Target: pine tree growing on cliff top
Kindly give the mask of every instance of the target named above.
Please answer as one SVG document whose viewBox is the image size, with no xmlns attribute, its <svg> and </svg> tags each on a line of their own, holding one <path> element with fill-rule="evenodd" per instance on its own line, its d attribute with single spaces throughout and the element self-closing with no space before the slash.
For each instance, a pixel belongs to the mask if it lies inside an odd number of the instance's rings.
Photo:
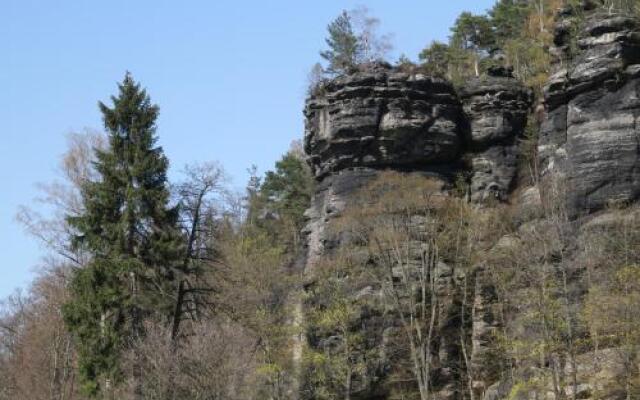
<svg viewBox="0 0 640 400">
<path fill-rule="evenodd" d="M 423 49 L 419 56 L 420 60 L 423 61 L 423 68 L 431 74 L 437 76 L 445 77 L 448 73 L 451 54 L 451 49 L 447 44 L 437 41 L 433 41 L 427 48 Z"/>
<path fill-rule="evenodd" d="M 353 29 L 350 15 L 347 11 L 343 11 L 334 21 L 329 24 L 327 28 L 329 36 L 326 40 L 329 49 L 320 53 L 321 57 L 325 59 L 329 63 L 327 71 L 331 73 L 343 73 L 347 72 L 357 64 L 362 50 L 361 44 Z"/>
<path fill-rule="evenodd" d="M 497 46 L 503 47 L 506 42 L 519 38 L 525 28 L 526 23 L 532 8 L 528 1 L 518 0 L 499 0 L 488 13 L 490 18 L 491 25 L 493 26 L 493 32 Z"/>
<path fill-rule="evenodd" d="M 474 15 L 468 12 L 463 12 L 457 19 L 454 25 L 451 29 L 452 34 L 451 41 L 452 46 L 459 49 L 470 53 L 473 61 L 475 76 L 479 76 L 480 72 L 479 67 L 480 58 L 484 52 L 488 52 L 495 42 L 490 20 L 485 15 Z"/>
<path fill-rule="evenodd" d="M 143 335 L 143 320 L 154 314 L 167 315 L 171 308 L 170 296 L 174 291 L 174 267 L 181 251 L 180 238 L 177 227 L 178 211 L 168 205 L 170 195 L 167 185 L 168 160 L 156 143 L 155 126 L 159 108 L 151 102 L 145 90 L 127 73 L 119 88 L 118 97 L 112 96 L 113 108 L 99 102 L 110 145 L 104 150 L 96 150 L 95 168 L 99 178 L 81 188 L 85 212 L 81 215 L 68 218 L 68 222 L 76 231 L 73 241 L 74 245 L 88 250 L 93 258 L 88 266 L 77 271 L 71 283 L 71 299 L 64 307 L 65 321 L 78 341 L 79 367 L 85 390 L 90 395 L 95 395 L 120 379 L 126 373 L 119 369 L 120 353 Z M 135 382 L 140 380 L 140 371 L 125 371 Z"/>
</svg>

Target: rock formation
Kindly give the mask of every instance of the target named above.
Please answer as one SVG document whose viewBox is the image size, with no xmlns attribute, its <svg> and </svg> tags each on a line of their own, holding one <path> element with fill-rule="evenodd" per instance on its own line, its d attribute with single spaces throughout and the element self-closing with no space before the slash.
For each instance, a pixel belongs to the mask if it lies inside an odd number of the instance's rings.
<svg viewBox="0 0 640 400">
<path fill-rule="evenodd" d="M 332 220 L 351 204 L 358 191 L 378 176 L 381 171 L 387 169 L 410 172 L 415 171 L 446 182 L 452 182 L 460 166 L 460 157 L 463 148 L 462 109 L 452 85 L 443 80 L 422 75 L 412 75 L 396 71 L 385 65 L 375 65 L 373 68 L 328 82 L 317 94 L 309 99 L 305 110 L 306 122 L 305 147 L 317 184 L 311 207 L 307 212 L 309 223 L 306 229 L 308 249 L 307 264 L 307 275 L 312 275 L 313 269 L 319 259 L 346 245 L 346 240 L 331 229 Z M 367 371 L 354 379 L 352 398 L 371 399 L 385 399 L 388 389 L 384 379 L 390 361 L 384 354 L 378 362 L 379 367 L 372 371 Z M 365 334 L 369 342 L 364 354 L 382 346 L 386 334 L 378 311 L 372 311 L 361 315 L 361 325 L 371 327 Z M 321 338 L 309 345 L 323 348 L 331 345 L 332 338 Z"/>
<path fill-rule="evenodd" d="M 491 199 L 505 200 L 514 186 L 517 174 L 517 139 L 522 135 L 530 102 L 530 92 L 524 88 L 505 70 L 494 70 L 491 76 L 473 80 L 458 92 L 445 80 L 424 75 L 401 72 L 383 64 L 375 64 L 360 72 L 334 79 L 321 86 L 307 102 L 304 113 L 306 118 L 305 149 L 317 183 L 311 206 L 307 212 L 309 222 L 304 232 L 307 236 L 307 275 L 312 276 L 315 263 L 345 244 L 345 240 L 331 228 L 333 219 L 350 205 L 356 193 L 385 170 L 414 174 L 442 182 L 442 188 L 451 188 L 467 177 L 469 197 L 475 202 L 484 202 Z M 444 299 L 438 310 L 438 331 L 440 336 L 436 360 L 437 390 L 441 399 L 455 398 L 457 389 L 454 383 L 460 370 L 459 327 L 451 323 L 455 318 L 452 309 L 464 271 L 442 263 L 436 270 L 439 294 Z M 353 398 L 370 399 L 385 399 L 389 391 L 385 380 L 391 360 L 381 357 L 378 368 L 354 380 Z M 370 349 L 381 348 L 390 331 L 384 331 L 375 311 L 369 311 L 360 325 L 372 327 L 366 334 Z M 327 346 L 331 338 L 318 338 L 310 346 Z"/>
<path fill-rule="evenodd" d="M 493 198 L 504 200 L 514 187 L 518 166 L 518 139 L 524 130 L 531 101 L 531 92 L 518 83 L 506 68 L 494 68 L 489 70 L 487 76 L 473 79 L 461 88 L 460 92 L 468 125 L 468 134 L 465 141 L 470 164 L 471 175 L 470 184 L 471 200 L 481 202 Z"/>
<path fill-rule="evenodd" d="M 566 183 L 569 204 L 572 214 L 577 215 L 604 208 L 611 201 L 626 202 L 636 200 L 640 194 L 640 135 L 637 124 L 640 111 L 639 87 L 640 83 L 640 32 L 637 20 L 628 16 L 592 11 L 590 3 L 586 2 L 584 8 L 562 10 L 561 21 L 557 24 L 552 52 L 556 58 L 555 71 L 545 88 L 544 97 L 546 113 L 540 132 L 538 153 L 540 157 L 542 178 L 559 179 Z M 571 35 L 572 30 L 579 30 L 579 35 Z"/>
<path fill-rule="evenodd" d="M 637 220 L 637 216 L 623 214 L 607 206 L 635 202 L 640 195 L 640 133 L 637 123 L 640 110 L 639 86 L 640 70 L 640 25 L 637 19 L 629 16 L 605 12 L 595 1 L 583 1 L 580 6 L 561 9 L 554 34 L 554 47 L 549 50 L 555 58 L 553 73 L 544 89 L 544 113 L 539 133 L 538 150 L 540 188 L 526 188 L 519 200 L 521 209 L 540 202 L 539 192 L 546 204 L 566 204 L 566 210 L 553 210 L 551 218 L 535 219 L 519 227 L 513 242 L 504 241 L 503 245 L 516 249 L 531 248 L 532 244 L 516 243 L 533 231 L 554 235 L 554 218 L 569 218 L 574 222 L 563 224 L 564 234 L 576 235 L 575 240 L 550 242 L 553 248 L 548 259 L 541 258 L 548 267 L 565 274 L 564 289 L 569 293 L 576 308 L 583 307 L 588 290 L 580 277 L 586 274 L 584 260 L 589 260 L 588 244 L 615 234 L 619 227 Z M 618 399 L 629 398 L 620 382 L 625 374 L 620 350 L 614 347 L 597 350 L 587 347 L 573 356 L 574 360 L 548 359 L 549 364 L 556 364 L 557 378 L 554 384 L 540 388 L 518 389 L 521 396 L 564 396 L 568 398 L 593 399 L 597 398 Z M 499 328 L 491 323 L 493 300 L 491 290 L 487 295 L 478 289 L 475 300 L 482 304 L 479 322 L 474 318 L 473 333 L 482 341 L 488 336 L 482 334 Z M 485 379 L 485 400 L 495 400 L 513 397 L 514 389 L 508 380 Z M 524 300 L 519 312 L 509 316 L 509 329 L 522 331 L 527 322 L 521 319 L 525 307 Z M 520 369 L 534 381 L 542 374 L 538 366 L 520 365 Z M 541 267 L 534 260 L 524 268 L 534 270 Z M 575 328 L 571 334 L 581 338 L 589 336 Z M 595 268 L 597 272 L 607 277 L 615 272 Z M 575 248 L 563 248 L 567 242 L 572 243 Z M 524 286 L 521 291 L 523 299 L 527 292 Z M 485 358 L 480 350 L 478 359 Z M 479 286 L 486 291 L 490 286 Z"/>
<path fill-rule="evenodd" d="M 443 165 L 449 167 L 458 158 L 462 147 L 460 126 L 461 110 L 456 94 L 451 84 L 444 80 L 418 74 L 412 75 L 393 70 L 381 63 L 372 67 L 367 71 L 337 78 L 317 89 L 318 94 L 308 100 L 305 110 L 306 121 L 305 148 L 315 175 L 318 180 L 351 167 L 383 168 L 388 167 L 399 169 L 416 170 L 426 166 Z"/>
<path fill-rule="evenodd" d="M 610 221 L 612 213 L 593 214 L 613 203 L 634 202 L 640 195 L 640 24 L 633 17 L 599 12 L 590 0 L 579 7 L 562 9 L 554 35 L 554 72 L 544 90 L 544 107 L 538 139 L 539 185 L 519 190 L 519 196 L 510 196 L 517 187 L 521 156 L 519 143 L 524 134 L 533 96 L 504 68 L 491 69 L 486 76 L 470 80 L 458 89 L 442 79 L 401 71 L 384 64 L 369 65 L 361 71 L 326 82 L 306 101 L 305 149 L 317 183 L 305 230 L 307 247 L 306 272 L 311 281 L 315 265 L 351 240 L 336 230 L 332 222 L 349 207 L 354 207 L 354 195 L 385 170 L 439 181 L 442 193 L 463 185 L 470 202 L 487 205 L 496 201 L 515 203 L 520 227 L 494 245 L 492 252 L 514 251 L 536 253 L 523 239 L 532 232 L 552 232 L 552 222 L 535 214 L 548 201 L 549 187 L 561 187 L 571 220 L 564 235 L 575 235 L 577 243 L 588 241 L 587 236 L 608 234 L 598 221 Z M 508 328 L 526 335 L 519 313 L 505 316 L 483 264 L 464 270 L 441 262 L 436 269 L 437 290 L 444 300 L 439 304 L 434 375 L 435 399 L 460 399 L 460 369 L 468 368 L 476 398 L 506 399 L 512 389 L 511 382 L 496 375 L 492 367 L 496 360 L 495 333 L 502 329 L 497 314 L 511 321 Z M 577 390 L 579 398 L 590 398 L 596 390 L 606 394 L 620 370 L 615 350 L 608 349 L 596 354 L 589 351 L 575 355 L 575 363 L 552 360 L 563 383 L 554 388 L 569 397 Z M 365 329 L 366 351 L 375 350 L 377 367 L 358 373 L 353 386 L 353 399 L 388 399 L 389 393 L 388 375 L 393 362 L 384 349 L 394 329 L 384 327 L 382 310 L 373 307 L 359 313 L 359 329 Z M 584 248 L 566 249 L 551 240 L 544 257 L 532 262 L 531 269 L 542 263 L 565 274 L 565 289 L 578 299 L 587 292 L 578 279 L 584 272 Z M 471 282 L 472 323 L 463 327 L 450 308 L 461 300 L 461 282 Z M 470 364 L 461 366 L 460 335 L 471 340 Z M 309 346 L 322 349 L 341 338 L 314 336 Z M 370 286 L 354 288 L 353 297 L 375 296 L 379 288 Z M 522 365 L 528 375 L 535 377 L 540 366 Z M 415 215 L 417 230 L 425 222 Z M 408 245 L 420 247 L 418 239 Z M 596 374 L 586 373 L 592 369 L 599 369 Z M 556 260 L 560 251 L 564 261 Z M 597 358 L 601 366 L 592 365 Z"/>
</svg>

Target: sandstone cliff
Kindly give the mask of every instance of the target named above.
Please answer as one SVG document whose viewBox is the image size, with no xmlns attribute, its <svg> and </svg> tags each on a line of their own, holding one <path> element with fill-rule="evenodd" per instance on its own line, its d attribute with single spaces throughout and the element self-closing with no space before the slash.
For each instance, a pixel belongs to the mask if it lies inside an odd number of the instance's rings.
<svg viewBox="0 0 640 400">
<path fill-rule="evenodd" d="M 539 151 L 542 177 L 562 177 L 568 186 L 569 202 L 574 215 L 601 209 L 610 201 L 626 202 L 636 200 L 640 194 L 639 144 L 640 140 L 637 123 L 640 109 L 638 94 L 640 79 L 640 33 L 637 19 L 626 16 L 592 12 L 587 9 L 564 10 L 556 29 L 554 42 L 556 46 L 552 51 L 556 58 L 555 71 L 545 89 L 544 98 L 546 113 L 540 132 Z M 571 35 L 572 27 L 579 29 L 579 35 Z"/>
<path fill-rule="evenodd" d="M 306 229 L 308 251 L 306 271 L 311 278 L 316 264 L 350 241 L 337 233 L 331 222 L 353 203 L 353 197 L 365 186 L 385 171 L 394 171 L 401 174 L 416 175 L 441 183 L 442 190 L 447 191 L 458 185 L 464 186 L 471 201 L 482 202 L 498 199 L 506 200 L 516 181 L 518 160 L 517 141 L 523 132 L 531 99 L 530 92 L 523 87 L 505 70 L 492 70 L 492 75 L 470 81 L 459 93 L 446 81 L 428 76 L 401 72 L 381 63 L 358 73 L 333 80 L 322 87 L 307 102 L 305 113 L 306 118 L 305 149 L 317 183 L 311 207 L 307 212 L 309 222 Z M 455 294 L 464 271 L 441 262 L 436 271 L 438 286 L 444 299 L 438 309 L 438 333 L 441 337 L 437 352 L 438 390 L 442 398 L 456 398 L 456 383 L 460 371 L 459 326 L 451 322 L 455 314 L 451 309 L 456 302 Z M 360 373 L 353 384 L 353 397 L 362 399 L 387 398 L 390 384 L 386 379 L 393 362 L 387 355 L 381 354 L 376 362 L 378 368 Z M 363 355 L 373 349 L 384 348 L 385 340 L 394 324 L 384 323 L 383 309 L 362 312 L 362 320 L 355 326 L 367 326 L 367 345 L 362 350 Z M 315 337 L 309 346 L 322 348 L 329 346 L 330 340 Z M 372 287 L 368 290 L 381 291 L 381 287 Z M 419 249 L 419 240 L 411 244 Z"/>
<path fill-rule="evenodd" d="M 355 240 L 341 233 L 335 221 L 351 207 L 359 207 L 361 189 L 387 171 L 436 182 L 444 197 L 456 193 L 480 209 L 507 202 L 515 214 L 513 232 L 492 244 L 483 261 L 466 268 L 442 261 L 433 269 L 439 295 L 435 331 L 438 338 L 433 346 L 433 392 L 436 399 L 463 399 L 468 390 L 475 398 L 502 399 L 512 396 L 564 396 L 580 398 L 624 398 L 616 383 L 623 372 L 619 351 L 614 347 L 603 350 L 573 344 L 589 336 L 588 327 L 579 327 L 577 320 L 589 292 L 584 275 L 605 276 L 611 273 L 586 261 L 594 257 L 586 243 L 593 243 L 594 236 L 607 236 L 632 220 L 616 211 L 601 211 L 614 204 L 634 202 L 640 195 L 640 135 L 637 123 L 640 112 L 640 24 L 628 16 L 601 14 L 586 1 L 581 8 L 561 10 L 554 41 L 554 72 L 544 92 L 544 111 L 539 117 L 538 163 L 530 187 L 517 187 L 522 157 L 520 143 L 532 111 L 532 94 L 503 68 L 496 68 L 456 89 L 443 79 L 398 70 L 382 63 L 324 83 L 307 101 L 304 112 L 306 123 L 304 146 L 317 183 L 305 229 L 307 290 L 312 292 L 318 275 L 313 272 L 322 261 Z M 396 382 L 390 378 L 396 360 L 385 350 L 398 325 L 388 316 L 393 313 L 376 302 L 360 305 L 350 329 L 365 332 L 357 358 L 373 360 L 368 367 L 349 374 L 351 399 L 388 399 Z M 527 315 L 542 305 L 527 301 L 536 293 L 530 280 L 542 271 L 558 283 L 552 287 L 560 301 L 559 316 L 568 321 L 569 331 L 559 334 L 571 344 L 561 352 L 542 355 L 542 362 L 521 360 L 507 366 L 496 337 L 507 332 L 515 341 L 537 335 Z M 337 333 L 307 332 L 310 349 L 330 352 L 343 338 Z M 517 267 L 504 294 L 491 276 L 501 266 L 506 253 Z M 354 287 L 350 295 L 355 299 L 380 297 L 382 288 L 370 283 Z M 460 303 L 469 296 L 469 324 L 459 317 Z M 559 211 L 548 203 L 551 196 L 566 197 L 566 207 Z M 412 228 L 419 232 L 428 221 L 416 214 Z M 518 387 L 513 379 L 524 376 L 527 382 L 537 382 L 535 387 Z M 420 234 L 413 235 L 407 247 L 422 248 Z M 548 382 L 538 378 L 545 368 L 554 371 Z M 363 255 L 362 263 L 374 270 L 381 267 Z M 545 279 L 540 290 L 549 290 Z"/>
</svg>

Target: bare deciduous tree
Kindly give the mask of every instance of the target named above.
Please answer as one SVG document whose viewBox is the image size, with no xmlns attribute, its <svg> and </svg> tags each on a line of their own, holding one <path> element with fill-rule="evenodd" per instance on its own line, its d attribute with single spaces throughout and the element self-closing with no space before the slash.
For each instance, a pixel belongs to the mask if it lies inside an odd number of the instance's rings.
<svg viewBox="0 0 640 400">
<path fill-rule="evenodd" d="M 50 217 L 43 216 L 35 207 L 21 206 L 16 218 L 25 228 L 27 232 L 40 241 L 50 251 L 57 257 L 61 257 L 76 266 L 82 266 L 87 262 L 87 255 L 80 249 L 73 249 L 69 239 L 73 233 L 66 221 L 67 216 L 79 215 L 83 210 L 80 191 L 83 185 L 88 181 L 96 179 L 96 174 L 92 164 L 94 157 L 94 149 L 104 147 L 105 139 L 103 135 L 92 131 L 88 131 L 84 133 L 72 133 L 67 136 L 68 150 L 62 155 L 58 169 L 61 179 L 52 183 L 38 185 L 42 195 L 36 199 L 36 203 L 41 205 L 51 213 Z"/>
<path fill-rule="evenodd" d="M 385 60 L 393 49 L 392 38 L 391 34 L 378 35 L 378 31 L 380 24 L 380 19 L 370 15 L 370 10 L 365 6 L 359 6 L 349 12 L 352 22 L 360 44 L 361 50 L 359 62 L 369 62 Z"/>
<path fill-rule="evenodd" d="M 33 400 L 69 400 L 78 398 L 75 365 L 75 354 L 72 337 L 67 331 L 61 315 L 61 307 L 69 295 L 66 288 L 70 269 L 63 265 L 52 264 L 42 270 L 26 295 L 18 293 L 5 301 L 0 311 L 0 394 L 0 399 Z"/>
<path fill-rule="evenodd" d="M 193 324 L 190 336 L 182 338 L 177 349 L 168 332 L 171 328 L 161 324 L 147 323 L 147 336 L 136 344 L 136 348 L 126 357 L 126 363 L 140 362 L 143 373 L 142 394 L 145 399 L 156 400 L 190 399 L 197 400 L 247 400 L 255 398 L 253 393 L 256 363 L 255 358 L 255 340 L 244 327 L 223 318 L 212 318 L 205 321 Z M 127 399 L 134 390 L 134 383 L 130 382 L 121 388 L 118 395 Z"/>
<path fill-rule="evenodd" d="M 171 339 L 176 340 L 179 334 L 181 321 L 185 318 L 198 320 L 198 314 L 202 312 L 202 306 L 206 301 L 206 295 L 211 289 L 210 285 L 203 280 L 203 269 L 205 265 L 211 265 L 215 256 L 215 236 L 216 220 L 222 213 L 223 201 L 226 191 L 227 178 L 223 168 L 218 163 L 212 162 L 185 166 L 184 170 L 185 180 L 176 186 L 175 190 L 180 207 L 182 225 L 186 239 L 186 243 L 182 265 L 177 268 L 179 280 L 171 326 Z"/>
</svg>

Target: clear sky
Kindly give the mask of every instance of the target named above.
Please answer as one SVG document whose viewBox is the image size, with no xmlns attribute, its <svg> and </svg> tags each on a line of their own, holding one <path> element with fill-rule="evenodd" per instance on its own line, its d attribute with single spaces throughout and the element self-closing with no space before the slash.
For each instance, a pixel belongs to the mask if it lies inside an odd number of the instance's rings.
<svg viewBox="0 0 640 400">
<path fill-rule="evenodd" d="M 0 298 L 29 282 L 44 250 L 14 221 L 19 204 L 29 205 L 38 194 L 36 183 L 54 180 L 58 161 L 65 148 L 65 136 L 68 132 L 102 128 L 97 102 L 108 99 L 127 70 L 147 88 L 152 98 L 162 109 L 157 125 L 160 142 L 171 162 L 171 177 L 187 162 L 219 160 L 231 175 L 235 186 L 242 187 L 247 177 L 246 169 L 255 163 L 263 173 L 286 151 L 291 141 L 303 137 L 302 109 L 308 70 L 319 59 L 318 51 L 324 48 L 326 26 L 341 10 L 363 5 L 382 21 L 380 32 L 394 33 L 392 61 L 403 53 L 414 60 L 425 44 L 435 39 L 446 40 L 455 17 L 462 11 L 483 12 L 493 4 L 494 0 L 377 0 L 373 1 L 329 0 L 242 0 L 174 1 L 150 0 L 70 1 L 0 0 Z"/>
</svg>

